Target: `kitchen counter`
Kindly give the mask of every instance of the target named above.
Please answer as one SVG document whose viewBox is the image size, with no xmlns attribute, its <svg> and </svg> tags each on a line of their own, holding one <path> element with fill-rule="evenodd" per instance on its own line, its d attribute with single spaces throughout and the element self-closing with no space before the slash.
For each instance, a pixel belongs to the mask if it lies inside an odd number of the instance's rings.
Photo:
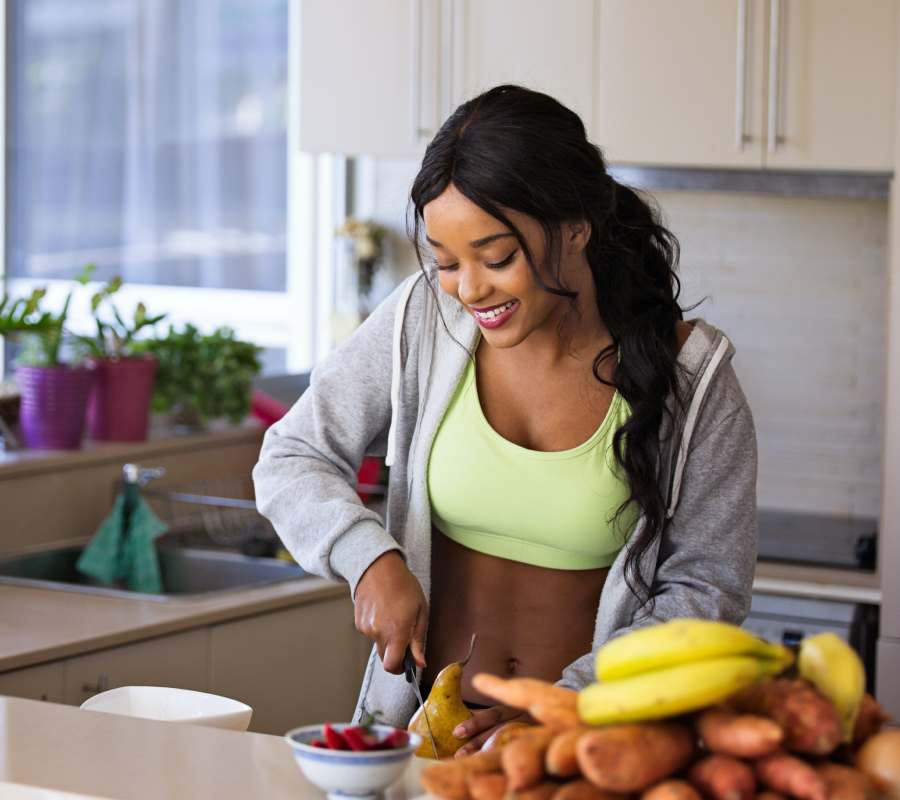
<svg viewBox="0 0 900 800">
<path fill-rule="evenodd" d="M 347 586 L 314 577 L 309 577 L 261 587 L 222 593 L 203 598 L 164 601 L 113 597 L 65 591 L 13 586 L 0 586 L 0 672 L 228 620 L 334 597 L 347 596 Z"/>
<path fill-rule="evenodd" d="M 754 591 L 790 596 L 880 605 L 881 601 L 880 579 L 877 573 L 858 570 L 819 567 L 767 562 L 758 562 L 756 569 L 753 586 Z"/>
<path fill-rule="evenodd" d="M 17 796 L 5 787 L 14 784 L 73 793 L 77 795 L 128 800 L 220 800 L 262 798 L 269 800 L 319 800 L 326 795 L 307 781 L 296 764 L 288 744 L 281 737 L 229 731 L 177 723 L 168 723 L 89 711 L 50 703 L 0 697 L 0 796 Z M 415 758 L 403 778 L 387 791 L 385 800 L 405 800 L 421 793 L 417 778 L 426 761 Z M 21 797 L 44 797 L 44 793 L 34 791 Z"/>
</svg>

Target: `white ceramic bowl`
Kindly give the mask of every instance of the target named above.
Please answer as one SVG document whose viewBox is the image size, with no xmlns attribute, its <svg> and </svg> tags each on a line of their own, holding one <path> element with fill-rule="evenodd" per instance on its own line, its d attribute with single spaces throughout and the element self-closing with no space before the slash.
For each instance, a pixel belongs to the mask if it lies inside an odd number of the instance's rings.
<svg viewBox="0 0 900 800">
<path fill-rule="evenodd" d="M 323 739 L 322 725 L 311 725 L 290 730 L 285 736 L 302 771 L 309 780 L 335 800 L 350 797 L 356 799 L 372 797 L 387 788 L 401 777 L 409 763 L 413 753 L 420 745 L 422 740 L 418 734 L 409 733 L 410 740 L 407 747 L 389 750 L 356 752 L 333 750 L 313 747 L 310 743 L 315 739 Z M 396 729 L 386 725 L 374 725 L 370 727 L 381 739 Z M 333 728 L 339 732 L 352 725 L 348 724 L 333 724 Z"/>
<path fill-rule="evenodd" d="M 249 724 L 253 709 L 242 702 L 221 696 L 197 691 L 176 688 L 149 686 L 126 686 L 113 689 L 93 696 L 80 705 L 82 709 L 164 721 L 182 722 L 245 732 Z"/>
</svg>

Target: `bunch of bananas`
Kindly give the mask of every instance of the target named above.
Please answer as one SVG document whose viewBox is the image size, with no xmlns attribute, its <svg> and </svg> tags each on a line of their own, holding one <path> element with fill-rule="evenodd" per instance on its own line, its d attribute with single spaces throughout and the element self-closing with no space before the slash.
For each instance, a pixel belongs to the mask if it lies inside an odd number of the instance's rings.
<svg viewBox="0 0 900 800">
<path fill-rule="evenodd" d="M 596 659 L 596 673 L 599 683 L 592 684 L 578 694 L 578 713 L 583 721 L 595 725 L 657 719 L 693 711 L 718 702 L 749 685 L 780 673 L 793 663 L 793 654 L 787 648 L 767 642 L 736 626 L 726 623 L 697 619 L 677 619 L 669 622 L 636 630 L 611 641 L 599 650 Z"/>
</svg>

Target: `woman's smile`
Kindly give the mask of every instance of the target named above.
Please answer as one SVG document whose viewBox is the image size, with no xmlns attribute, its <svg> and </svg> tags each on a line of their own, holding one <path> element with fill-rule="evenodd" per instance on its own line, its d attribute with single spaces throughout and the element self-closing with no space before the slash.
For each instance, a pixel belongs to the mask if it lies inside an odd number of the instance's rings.
<svg viewBox="0 0 900 800">
<path fill-rule="evenodd" d="M 484 328 L 493 329 L 499 328 L 507 322 L 513 315 L 520 305 L 519 301 L 512 300 L 497 306 L 479 308 L 471 307 L 474 317 L 480 326 Z"/>
</svg>

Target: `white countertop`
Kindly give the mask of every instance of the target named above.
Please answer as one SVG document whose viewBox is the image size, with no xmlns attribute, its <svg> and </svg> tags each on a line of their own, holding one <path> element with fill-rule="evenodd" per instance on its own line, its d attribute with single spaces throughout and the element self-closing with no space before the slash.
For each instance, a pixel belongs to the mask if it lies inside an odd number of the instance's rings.
<svg viewBox="0 0 900 800">
<path fill-rule="evenodd" d="M 326 796 L 304 778 L 288 745 L 281 737 L 229 731 L 184 724 L 146 720 L 33 701 L 0 696 L 0 796 L 51 799 L 60 791 L 80 796 L 134 800 L 280 800 L 320 800 Z M 426 761 L 414 759 L 404 778 L 387 791 L 386 800 L 406 800 L 421 793 L 417 778 Z"/>
</svg>

